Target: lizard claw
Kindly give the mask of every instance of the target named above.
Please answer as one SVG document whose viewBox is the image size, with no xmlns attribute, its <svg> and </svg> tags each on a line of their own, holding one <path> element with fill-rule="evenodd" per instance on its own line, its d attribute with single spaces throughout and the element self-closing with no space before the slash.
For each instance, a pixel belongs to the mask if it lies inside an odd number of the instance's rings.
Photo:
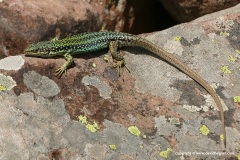
<svg viewBox="0 0 240 160">
<path fill-rule="evenodd" d="M 64 74 L 66 74 L 67 70 L 69 67 L 73 62 L 73 56 L 72 58 L 71 54 L 67 53 L 65 54 L 64 55 L 65 59 L 67 60 L 62 66 L 58 67 L 59 68 L 55 71 L 57 79 L 58 78 L 62 78 L 60 77 Z"/>
<path fill-rule="evenodd" d="M 122 68 L 125 67 L 130 74 L 130 70 L 126 67 L 125 62 L 124 60 L 114 60 L 115 64 L 112 66 L 115 68 L 117 68 L 119 77 L 121 77 L 122 73 Z"/>
<path fill-rule="evenodd" d="M 67 73 L 67 70 L 65 66 L 62 66 L 58 68 L 55 72 L 55 74 L 57 78 L 61 78 L 62 75 Z"/>
</svg>

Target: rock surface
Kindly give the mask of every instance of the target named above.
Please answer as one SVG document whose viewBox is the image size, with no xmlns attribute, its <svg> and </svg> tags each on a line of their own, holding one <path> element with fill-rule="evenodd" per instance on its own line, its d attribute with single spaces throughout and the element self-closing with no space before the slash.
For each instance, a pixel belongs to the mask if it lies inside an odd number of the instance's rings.
<svg viewBox="0 0 240 160">
<path fill-rule="evenodd" d="M 222 1 L 214 0 L 200 0 L 202 1 L 196 0 L 183 0 L 179 1 L 173 0 L 160 0 L 161 2 L 168 11 L 172 16 L 173 18 L 179 22 L 186 22 L 190 21 L 207 14 L 222 10 L 232 7 L 240 3 L 240 1 L 238 0 L 220 0 Z"/>
<path fill-rule="evenodd" d="M 75 58 L 75 66 L 68 71 L 67 75 L 58 80 L 54 75 L 54 70 L 66 60 L 62 58 L 53 58 L 45 59 L 21 56 L 14 56 L 0 60 L 0 132 L 0 153 L 1 159 L 37 159 L 41 160 L 54 159 L 137 159 L 141 160 L 150 159 L 162 159 L 166 156 L 170 159 L 216 159 L 235 158 L 240 154 L 235 151 L 239 148 L 240 135 L 239 130 L 240 105 L 237 101 L 239 94 L 240 86 L 239 81 L 240 77 L 239 48 L 240 5 L 230 9 L 200 18 L 193 22 L 179 25 L 164 31 L 142 36 L 167 50 L 171 54 L 177 54 L 188 66 L 196 71 L 207 81 L 215 87 L 224 105 L 227 129 L 227 153 L 223 152 L 224 148 L 219 136 L 221 132 L 220 116 L 211 97 L 202 87 L 175 68 L 151 55 L 148 51 L 137 48 L 127 48 L 124 54 L 127 66 L 131 72 L 124 71 L 124 78 L 119 78 L 116 70 L 111 67 L 111 63 L 106 63 L 100 55 L 107 53 L 107 50 L 80 55 Z M 8 63 L 11 58 L 13 63 Z"/>
<path fill-rule="evenodd" d="M 21 1 L 13 0 L 4 0 L 0 2 L 0 58 L 7 56 L 21 54 L 24 49 L 28 43 L 35 42 L 44 39 L 46 40 L 46 36 L 53 38 L 58 35 L 62 33 L 62 36 L 68 36 L 70 29 L 73 34 L 82 32 L 87 31 L 98 30 L 101 28 L 102 24 L 98 14 L 87 2 L 81 1 L 70 0 L 70 1 L 65 0 L 61 1 L 55 0 L 51 1 L 45 0 L 38 1 L 28 0 Z"/>
</svg>

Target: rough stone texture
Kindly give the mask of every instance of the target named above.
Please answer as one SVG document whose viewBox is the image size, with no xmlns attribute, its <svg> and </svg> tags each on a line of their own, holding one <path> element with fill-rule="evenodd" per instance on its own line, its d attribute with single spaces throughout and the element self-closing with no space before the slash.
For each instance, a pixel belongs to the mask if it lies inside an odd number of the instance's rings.
<svg viewBox="0 0 240 160">
<path fill-rule="evenodd" d="M 103 4 L 99 5 L 98 0 L 93 0 L 89 3 L 95 8 L 102 8 L 98 10 L 100 14 L 103 19 L 105 27 L 108 30 L 112 30 L 116 31 L 132 33 L 136 34 L 158 30 L 163 27 L 169 25 L 170 22 L 171 24 L 171 20 L 167 19 L 169 15 L 166 16 L 166 12 L 160 2 L 153 0 L 111 0 L 103 1 Z"/>
<path fill-rule="evenodd" d="M 23 75 L 23 81 L 26 86 L 32 90 L 34 90 L 32 91 L 40 96 L 47 98 L 55 96 L 58 94 L 59 94 L 60 90 L 56 83 L 48 78 L 37 73 L 33 71 L 29 71 L 31 72 L 25 73 Z"/>
<path fill-rule="evenodd" d="M 27 45 L 29 43 L 36 41 L 42 40 L 50 37 L 53 38 L 61 33 L 62 33 L 62 36 L 66 36 L 71 32 L 73 34 L 91 30 L 99 30 L 102 24 L 97 13 L 88 3 L 83 1 L 69 0 L 51 0 L 53 1 L 43 0 L 39 1 L 29 0 L 20 1 L 16 0 L 4 0 L 0 2 L 0 58 L 5 56 L 21 54 L 23 50 Z"/>
<path fill-rule="evenodd" d="M 1 0 L 0 4 L 0 58 L 1 58 L 11 55 L 21 54 L 28 44 L 42 40 L 48 40 L 60 35 L 66 37 L 72 34 L 89 31 L 99 31 L 103 25 L 108 30 L 130 32 L 135 34 L 144 32 L 148 32 L 171 25 L 174 23 L 161 11 L 164 10 L 158 1 L 140 0 L 136 1 L 122 0 L 108 0 L 104 1 L 94 0 L 89 1 L 63 0 L 62 1 L 56 0 L 49 1 L 43 0 L 40 2 L 32 0 L 26 0 L 22 1 L 14 0 Z M 167 8 L 171 8 L 172 14 L 175 18 L 182 22 L 182 19 L 191 20 L 205 14 L 222 9 L 222 8 L 217 5 L 222 5 L 223 8 L 233 6 L 238 0 L 232 0 L 228 2 L 213 2 L 213 4 L 209 1 L 201 5 L 194 3 L 184 2 L 176 5 L 178 8 L 170 6 L 168 3 L 173 1 L 163 2 Z M 173 5 L 180 2 L 174 1 Z M 197 10 L 196 7 L 200 7 Z"/>
<path fill-rule="evenodd" d="M 164 6 L 172 16 L 173 18 L 179 22 L 186 22 L 190 21 L 207 14 L 222 10 L 228 8 L 232 7 L 240 3 L 240 1 L 238 0 L 199 0 L 183 0 L 179 1 L 173 0 L 159 0 Z"/>
<path fill-rule="evenodd" d="M 4 76 L 11 76 L 17 84 L 11 91 L 0 91 L 0 159 L 116 159 L 137 159 L 141 160 L 152 159 L 162 159 L 167 150 L 173 149 L 168 155 L 168 159 L 214 159 L 237 158 L 240 138 L 239 130 L 240 104 L 233 102 L 233 96 L 239 96 L 240 87 L 239 82 L 240 77 L 239 48 L 240 5 L 233 8 L 198 19 L 192 22 L 176 26 L 164 31 L 142 36 L 154 42 L 159 46 L 178 56 L 190 67 L 196 71 L 211 84 L 216 83 L 217 91 L 224 104 L 227 130 L 227 153 L 223 152 L 224 148 L 219 139 L 221 132 L 221 125 L 219 113 L 215 109 L 215 105 L 211 98 L 202 87 L 181 72 L 165 62 L 151 56 L 152 54 L 145 50 L 137 48 L 126 48 L 125 56 L 127 66 L 131 72 L 124 71 L 124 77 L 120 78 L 111 63 L 106 62 L 98 55 L 107 53 L 107 50 L 80 55 L 75 58 L 75 66 L 68 71 L 67 75 L 58 80 L 54 74 L 55 69 L 65 61 L 63 58 L 53 58 L 45 59 L 21 56 L 25 61 L 20 70 L 5 70 L 3 66 L 0 71 Z M 96 122 L 101 129 L 94 133 L 88 130 L 85 125 L 77 120 L 78 115 L 85 115 L 91 124 Z M 128 130 L 128 126 L 137 126 L 142 133 L 139 137 L 131 134 Z M 210 130 L 208 136 L 203 135 L 199 130 L 202 125 L 206 125 Z M 219 68 L 224 65 L 230 66 L 231 74 L 223 73 Z M 116 145 L 116 150 L 109 148 L 110 143 Z M 229 56 L 233 56 L 237 60 L 234 62 L 230 61 Z M 86 83 L 87 78 L 92 81 Z M 91 67 L 94 62 L 96 67 Z"/>
<path fill-rule="evenodd" d="M 106 83 L 105 83 L 99 79 L 97 79 L 99 78 L 95 76 L 89 77 L 90 76 L 86 76 L 82 79 L 82 83 L 86 86 L 92 86 L 96 87 L 99 91 L 99 95 L 104 98 L 107 99 L 107 98 L 111 98 L 112 90 L 110 86 Z"/>
<path fill-rule="evenodd" d="M 50 0 L 52 1 L 44 0 L 40 1 L 30 0 L 18 1 L 20 0 L 4 0 L 0 2 L 0 58 L 1 58 L 11 55 L 21 54 L 28 44 L 39 41 L 52 39 L 56 36 L 66 37 L 72 34 L 80 33 L 88 31 L 99 31 L 104 25 L 106 30 L 122 31 L 134 33 L 150 32 L 151 31 L 156 30 L 159 24 L 166 24 L 165 20 L 165 16 L 158 12 L 160 10 L 156 4 L 160 4 L 161 2 L 144 0 L 132 1 L 123 0 L 113 1 L 105 1 L 93 0 L 89 1 L 65 0 Z"/>
</svg>

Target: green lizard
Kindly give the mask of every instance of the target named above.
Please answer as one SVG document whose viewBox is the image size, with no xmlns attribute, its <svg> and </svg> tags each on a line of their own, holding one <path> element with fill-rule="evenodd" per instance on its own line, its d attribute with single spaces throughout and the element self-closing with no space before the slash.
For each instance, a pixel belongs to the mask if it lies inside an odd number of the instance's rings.
<svg viewBox="0 0 240 160">
<path fill-rule="evenodd" d="M 119 49 L 123 46 L 136 46 L 141 47 L 150 51 L 157 55 L 159 57 L 165 60 L 174 66 L 179 69 L 190 77 L 204 87 L 213 98 L 219 110 L 222 124 L 222 132 L 224 139 L 224 145 L 226 148 L 226 132 L 225 128 L 223 108 L 219 98 L 217 94 L 213 88 L 202 78 L 195 72 L 183 63 L 177 57 L 172 54 L 170 54 L 163 49 L 159 47 L 155 44 L 145 39 L 138 36 L 126 33 L 111 32 L 105 31 L 98 32 L 90 32 L 84 33 L 59 40 L 44 41 L 31 45 L 25 49 L 25 55 L 28 56 L 47 57 L 60 56 L 64 56 L 66 62 L 60 67 L 56 71 L 56 76 L 60 78 L 64 72 L 65 74 L 69 66 L 73 63 L 73 59 L 72 55 L 90 52 L 100 50 L 109 47 L 109 50 L 119 69 L 125 64 L 123 56 L 119 53 Z"/>
</svg>

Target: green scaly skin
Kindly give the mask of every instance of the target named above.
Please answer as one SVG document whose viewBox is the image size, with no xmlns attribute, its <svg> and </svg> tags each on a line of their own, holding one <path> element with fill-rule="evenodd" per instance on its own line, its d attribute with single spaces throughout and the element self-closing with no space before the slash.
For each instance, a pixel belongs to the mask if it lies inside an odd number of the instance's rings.
<svg viewBox="0 0 240 160">
<path fill-rule="evenodd" d="M 203 79 L 195 72 L 183 63 L 177 57 L 172 54 L 170 54 L 163 49 L 159 47 L 153 43 L 145 39 L 138 36 L 125 33 L 112 32 L 104 31 L 98 32 L 90 32 L 84 33 L 59 40 L 45 41 L 30 45 L 25 51 L 26 56 L 48 57 L 59 56 L 65 56 L 66 61 L 63 65 L 56 70 L 56 76 L 60 78 L 67 70 L 72 63 L 73 59 L 72 55 L 90 52 L 99 50 L 104 49 L 109 47 L 109 50 L 113 58 L 116 62 L 119 69 L 125 64 L 123 56 L 120 54 L 118 49 L 124 46 L 136 46 L 141 47 L 150 51 L 157 55 L 159 57 L 165 60 L 186 74 L 198 83 L 204 87 L 213 98 L 219 110 L 222 124 L 222 132 L 224 139 L 224 145 L 226 148 L 226 132 L 225 128 L 223 108 L 219 98 L 215 90 Z"/>
</svg>

